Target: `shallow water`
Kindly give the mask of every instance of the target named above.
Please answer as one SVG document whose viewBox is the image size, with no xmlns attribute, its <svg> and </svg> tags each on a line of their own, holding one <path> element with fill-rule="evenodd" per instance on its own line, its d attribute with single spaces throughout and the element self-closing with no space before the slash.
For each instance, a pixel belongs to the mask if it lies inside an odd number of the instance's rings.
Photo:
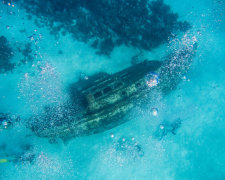
<svg viewBox="0 0 225 180">
<path fill-rule="evenodd" d="M 147 103 L 143 106 L 135 108 L 132 112 L 127 115 L 131 120 L 110 130 L 94 135 L 75 138 L 65 143 L 60 140 L 54 144 L 49 143 L 48 139 L 36 136 L 25 124 L 29 117 L 40 113 L 47 104 L 60 105 L 69 99 L 67 91 L 69 84 L 78 80 L 81 73 L 88 76 L 101 71 L 112 73 L 117 72 L 130 66 L 131 58 L 140 52 L 137 48 L 122 45 L 114 48 L 110 56 L 97 55 L 92 47 L 87 43 L 74 40 L 69 34 L 61 36 L 56 40 L 47 27 L 38 27 L 34 22 L 36 17 L 29 19 L 25 10 L 15 3 L 9 5 L 2 3 L 0 7 L 0 23 L 1 29 L 0 36 L 5 36 L 15 51 L 12 61 L 17 63 L 29 54 L 24 55 L 16 49 L 20 48 L 24 49 L 25 44 L 31 43 L 31 60 L 16 67 L 13 71 L 0 74 L 0 112 L 20 116 L 21 121 L 12 128 L 0 132 L 0 159 L 8 159 L 22 153 L 24 144 L 30 144 L 35 157 L 34 162 L 0 163 L 0 179 L 7 179 L 205 179 L 225 179 L 225 173 L 225 90 L 225 54 L 224 50 L 225 40 L 225 2 L 212 0 L 202 1 L 178 1 L 166 0 L 165 3 L 171 6 L 171 9 L 179 15 L 181 20 L 186 20 L 191 23 L 192 27 L 188 32 L 180 34 L 175 38 L 150 51 L 144 51 L 142 59 L 161 59 L 172 49 L 191 40 L 197 41 L 198 47 L 191 68 L 177 88 L 164 98 L 160 93 L 155 93 L 154 103 Z M 170 130 L 164 137 L 156 133 L 161 123 L 165 121 L 170 129 L 176 121 L 181 123 L 174 133 Z M 152 114 L 152 108 L 157 109 L 157 115 Z M 3 151 L 2 144 L 7 147 Z"/>
</svg>

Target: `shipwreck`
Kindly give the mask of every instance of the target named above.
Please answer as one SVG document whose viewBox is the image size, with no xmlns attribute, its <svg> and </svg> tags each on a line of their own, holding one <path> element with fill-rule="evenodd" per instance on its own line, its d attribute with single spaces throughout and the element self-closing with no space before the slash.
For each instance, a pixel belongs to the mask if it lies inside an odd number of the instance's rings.
<svg viewBox="0 0 225 180">
<path fill-rule="evenodd" d="M 192 44 L 181 49 L 175 53 L 172 53 L 160 61 L 155 60 L 149 61 L 146 60 L 114 74 L 109 74 L 102 72 L 81 80 L 71 85 L 71 99 L 79 100 L 79 103 L 71 105 L 66 104 L 59 107 L 49 107 L 39 116 L 31 118 L 29 122 L 29 126 L 35 134 L 41 137 L 44 137 L 52 139 L 59 138 L 66 139 L 79 136 L 89 135 L 107 130 L 117 126 L 127 121 L 129 118 L 124 118 L 126 114 L 132 110 L 136 105 L 136 104 L 141 102 L 154 91 L 159 91 L 164 95 L 175 89 L 177 85 L 185 74 L 186 74 L 192 62 L 193 57 L 195 53 L 197 45 L 196 44 Z"/>
</svg>

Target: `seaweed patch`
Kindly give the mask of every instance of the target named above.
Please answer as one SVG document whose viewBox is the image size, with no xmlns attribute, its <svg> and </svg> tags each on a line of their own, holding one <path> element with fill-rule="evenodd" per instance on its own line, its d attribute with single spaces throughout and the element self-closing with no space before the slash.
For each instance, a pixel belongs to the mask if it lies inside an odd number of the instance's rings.
<svg viewBox="0 0 225 180">
<path fill-rule="evenodd" d="M 0 36 L 0 73 L 4 73 L 10 71 L 12 71 L 15 66 L 15 64 L 11 62 L 11 60 L 13 56 L 13 51 L 9 44 L 9 43 L 5 36 Z"/>
<path fill-rule="evenodd" d="M 27 64 L 28 62 L 32 63 L 34 61 L 34 57 L 33 52 L 32 45 L 31 43 L 27 43 L 25 44 L 21 44 L 19 48 L 18 46 L 18 51 L 22 54 L 23 58 L 23 59 L 20 60 L 20 64 Z"/>
<path fill-rule="evenodd" d="M 35 21 L 39 27 L 48 26 L 52 34 L 53 34 L 58 38 L 60 34 L 64 35 L 70 33 L 74 39 L 84 42 L 88 42 L 92 44 L 92 47 L 96 49 L 96 53 L 99 54 L 109 55 L 116 46 L 122 45 L 130 46 L 141 49 L 150 50 L 157 47 L 161 44 L 167 42 L 169 37 L 176 36 L 177 32 L 184 32 L 191 27 L 189 23 L 185 21 L 178 21 L 178 14 L 172 12 L 168 5 L 164 4 L 163 0 L 150 1 L 146 0 L 79 0 L 73 1 L 69 0 L 65 1 L 57 0 L 25 0 L 21 1 L 17 0 L 21 7 L 26 9 L 29 13 L 37 17 Z"/>
</svg>

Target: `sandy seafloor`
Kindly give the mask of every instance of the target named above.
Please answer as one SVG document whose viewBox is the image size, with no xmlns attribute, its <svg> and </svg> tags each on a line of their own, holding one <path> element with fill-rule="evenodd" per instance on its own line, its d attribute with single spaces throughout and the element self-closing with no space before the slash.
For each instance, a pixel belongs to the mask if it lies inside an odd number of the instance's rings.
<svg viewBox="0 0 225 180">
<path fill-rule="evenodd" d="M 23 142 L 32 143 L 37 157 L 33 164 L 25 163 L 0 163 L 0 179 L 98 179 L 181 179 L 217 179 L 225 179 L 225 50 L 225 2 L 213 0 L 189 1 L 190 0 L 178 1 L 167 0 L 166 3 L 170 5 L 173 11 L 178 13 L 182 19 L 188 20 L 193 26 L 191 30 L 187 35 L 196 38 L 198 43 L 198 50 L 186 79 L 180 83 L 177 89 L 164 98 L 159 97 L 157 102 L 135 110 L 132 120 L 120 126 L 100 134 L 72 139 L 66 144 L 60 141 L 56 144 L 50 144 L 47 139 L 39 138 L 34 135 L 25 136 L 31 134 L 30 130 L 25 128 L 23 124 L 19 124 L 11 130 L 0 132 L 0 142 L 5 142 L 9 149 L 15 150 Z M 6 36 L 10 42 L 32 42 L 36 58 L 33 63 L 19 66 L 12 72 L 0 75 L 0 111 L 20 116 L 25 119 L 29 117 L 33 112 L 39 112 L 43 106 L 49 103 L 61 104 L 67 98 L 66 87 L 77 79 L 80 72 L 90 75 L 96 72 L 103 71 L 110 73 L 116 72 L 130 66 L 130 58 L 138 52 L 134 49 L 125 47 L 116 47 L 110 58 L 96 55 L 94 50 L 87 44 L 76 42 L 69 36 L 61 36 L 58 41 L 44 28 L 37 28 L 33 21 L 26 18 L 24 11 L 15 7 L 0 5 L 0 12 L 0 35 Z M 181 126 L 174 135 L 170 133 L 161 140 L 152 137 L 157 126 L 164 120 L 172 121 L 177 118 L 181 119 Z M 116 152 L 115 144 L 121 138 L 132 139 L 141 145 L 144 155 L 136 158 L 129 152 Z M 145 59 L 159 59 L 163 57 L 173 43 L 172 42 L 155 49 L 151 52 L 145 52 Z M 152 107 L 159 109 L 157 117 L 152 116 L 150 111 Z M 19 54 L 12 59 L 16 62 L 21 58 Z M 182 42 L 187 37 L 183 35 L 177 41 Z M 12 10 L 15 14 L 6 13 Z M 59 49 L 64 54 L 58 54 Z M 20 32 L 23 28 L 27 32 Z M 36 67 L 40 66 L 41 70 Z"/>
</svg>

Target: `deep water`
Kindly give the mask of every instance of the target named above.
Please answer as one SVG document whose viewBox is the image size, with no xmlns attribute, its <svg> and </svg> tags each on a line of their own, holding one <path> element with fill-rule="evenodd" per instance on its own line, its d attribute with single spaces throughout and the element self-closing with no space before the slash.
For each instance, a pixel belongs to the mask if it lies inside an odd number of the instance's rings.
<svg viewBox="0 0 225 180">
<path fill-rule="evenodd" d="M 130 0 L 127 4 L 125 0 L 121 4 L 117 1 L 94 0 L 89 5 L 87 1 L 56 1 L 44 1 L 18 0 L 14 1 L 1 1 L 0 10 L 0 119 L 7 119 L 12 125 L 5 129 L 2 121 L 0 132 L 0 179 L 8 180 L 21 179 L 91 179 L 96 180 L 107 179 L 135 179 L 139 180 L 160 179 L 174 179 L 219 180 L 225 179 L 225 54 L 224 50 L 225 42 L 225 0 L 190 0 L 176 1 L 172 0 L 156 1 L 166 9 L 155 8 L 155 16 L 148 15 L 147 1 Z M 177 87 L 166 96 L 156 91 L 153 102 L 147 101 L 143 106 L 134 108 L 125 118 L 132 119 L 121 125 L 98 134 L 73 138 L 68 141 L 57 140 L 38 137 L 27 126 L 31 117 L 38 117 L 47 106 L 58 107 L 71 100 L 68 91 L 71 84 L 82 78 L 100 72 L 115 73 L 144 60 L 161 60 L 171 52 L 176 52 L 179 47 L 191 42 L 197 42 L 197 51 L 190 68 Z M 106 12 L 101 9 L 110 9 L 110 4 L 121 10 L 120 14 L 114 11 Z M 82 21 L 77 27 L 74 18 L 86 19 L 88 24 L 83 26 Z M 127 21 L 122 33 L 119 28 L 123 21 Z M 152 33 L 148 34 L 148 27 L 154 26 Z M 146 14 L 138 21 L 141 11 Z M 132 17 L 128 23 L 127 19 L 130 13 Z M 138 3 L 139 7 L 136 14 L 135 7 Z M 151 23 L 144 20 L 150 17 Z M 112 18 L 116 13 L 118 20 Z M 91 18 L 87 11 L 91 11 Z M 96 21 L 95 17 L 102 17 Z M 78 7 L 79 11 L 73 13 Z"/>
</svg>

